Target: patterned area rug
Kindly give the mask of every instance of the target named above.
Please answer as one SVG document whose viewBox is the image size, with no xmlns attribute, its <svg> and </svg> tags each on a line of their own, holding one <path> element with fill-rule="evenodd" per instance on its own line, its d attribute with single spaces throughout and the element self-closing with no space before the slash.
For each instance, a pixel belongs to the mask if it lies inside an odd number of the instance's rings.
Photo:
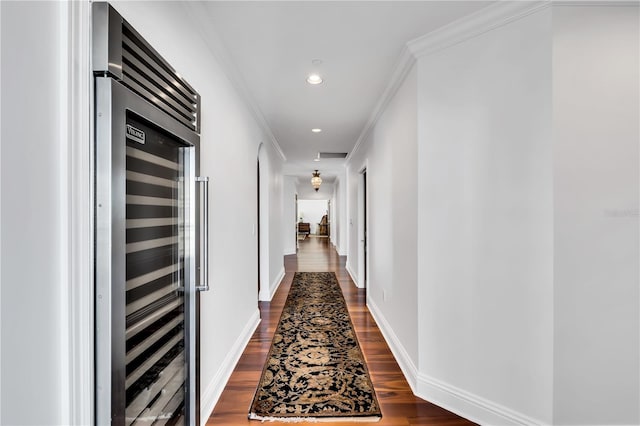
<svg viewBox="0 0 640 426">
<path fill-rule="evenodd" d="M 263 372 L 250 409 L 249 418 L 259 420 L 294 421 L 378 421 L 381 417 L 381 412 L 362 352 L 355 333 L 340 286 L 333 272 L 300 272 L 295 274 L 291 288 L 275 333 Z"/>
</svg>

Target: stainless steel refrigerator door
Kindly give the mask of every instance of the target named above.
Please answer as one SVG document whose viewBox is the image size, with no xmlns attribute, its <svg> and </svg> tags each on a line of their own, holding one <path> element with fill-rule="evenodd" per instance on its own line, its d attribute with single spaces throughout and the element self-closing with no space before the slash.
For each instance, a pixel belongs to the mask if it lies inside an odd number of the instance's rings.
<svg viewBox="0 0 640 426">
<path fill-rule="evenodd" d="M 196 195 L 198 164 L 199 136 L 113 79 L 96 77 L 96 393 L 96 423 L 119 425 L 142 424 L 196 424 L 195 354 L 196 332 L 196 275 L 199 264 L 199 237 L 196 231 L 197 210 Z"/>
</svg>

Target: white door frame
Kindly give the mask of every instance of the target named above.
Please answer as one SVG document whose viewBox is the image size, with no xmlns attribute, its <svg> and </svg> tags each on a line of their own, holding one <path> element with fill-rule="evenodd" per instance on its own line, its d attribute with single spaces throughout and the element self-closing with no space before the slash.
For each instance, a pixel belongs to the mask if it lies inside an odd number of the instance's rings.
<svg viewBox="0 0 640 426">
<path fill-rule="evenodd" d="M 91 70 L 91 2 L 66 2 L 59 5 L 61 27 L 67 27 L 67 33 L 60 39 L 60 75 L 66 76 L 60 86 L 61 141 L 67 141 L 58 161 L 69 171 L 62 177 L 60 198 L 62 209 L 60 251 L 64 260 L 61 266 L 61 282 L 67 282 L 66 292 L 60 301 L 66 325 L 61 331 L 60 373 L 64 383 L 59 399 L 61 403 L 62 421 L 69 424 L 92 424 L 94 419 L 94 303 L 93 254 L 94 238 L 93 203 L 94 159 L 93 116 L 93 78 Z"/>
<path fill-rule="evenodd" d="M 369 223 L 369 182 L 367 181 L 365 186 L 365 173 L 369 176 L 369 171 L 368 160 L 364 164 L 359 170 L 358 175 L 358 236 L 357 240 L 358 248 L 358 280 L 357 285 L 360 289 L 368 287 L 368 281 L 370 277 L 369 247 L 365 251 L 365 245 L 370 246 Z"/>
<path fill-rule="evenodd" d="M 269 211 L 271 201 L 269 197 L 268 185 L 271 166 L 266 150 L 264 149 L 264 143 L 261 141 L 258 146 L 257 159 L 259 163 L 260 175 L 260 188 L 258 188 L 260 200 L 260 205 L 258 206 L 259 224 L 257 231 L 259 234 L 260 245 L 259 249 L 259 270 L 260 290 L 258 296 L 258 301 L 270 301 L 271 295 L 271 284 L 269 280 L 270 270 L 270 264 L 269 241 L 270 234 L 269 221 Z"/>
</svg>

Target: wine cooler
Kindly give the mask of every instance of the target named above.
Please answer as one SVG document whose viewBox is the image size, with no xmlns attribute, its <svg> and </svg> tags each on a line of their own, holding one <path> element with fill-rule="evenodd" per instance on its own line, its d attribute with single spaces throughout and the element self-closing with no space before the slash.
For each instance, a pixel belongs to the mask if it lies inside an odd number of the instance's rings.
<svg viewBox="0 0 640 426">
<path fill-rule="evenodd" d="M 96 425 L 193 425 L 197 423 L 198 395 L 197 385 L 198 291 L 208 290 L 207 256 L 208 178 L 199 177 L 199 117 L 200 96 L 108 3 L 93 3 L 93 60 L 95 104 L 95 180 L 96 244 L 95 248 L 96 316 L 96 402 Z"/>
</svg>

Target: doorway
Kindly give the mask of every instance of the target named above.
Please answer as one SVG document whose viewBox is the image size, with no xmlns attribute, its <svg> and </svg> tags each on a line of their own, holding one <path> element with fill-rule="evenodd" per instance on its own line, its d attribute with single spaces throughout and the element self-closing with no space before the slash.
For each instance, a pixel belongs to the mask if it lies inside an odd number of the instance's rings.
<svg viewBox="0 0 640 426">
<path fill-rule="evenodd" d="M 257 163 L 257 184 L 256 182 L 257 193 L 256 191 L 257 197 L 256 204 L 257 208 L 256 215 L 256 227 L 255 231 L 257 236 L 257 290 L 258 300 L 260 295 L 261 285 L 261 258 L 260 254 L 261 250 L 261 243 L 260 232 L 261 228 L 260 213 L 260 205 L 261 201 L 260 192 L 261 187 L 260 172 L 260 160 L 258 154 Z"/>
<path fill-rule="evenodd" d="M 330 242 L 332 241 L 331 224 L 331 218 L 333 217 L 332 210 L 332 205 L 331 200 L 328 200 L 327 203 L 326 225 L 326 231 Z"/>
<path fill-rule="evenodd" d="M 329 200 L 311 200 L 299 199 L 296 206 L 298 221 L 298 233 L 303 232 L 308 233 L 307 237 L 318 238 L 328 238 L 329 234 L 329 226 L 328 222 L 329 218 Z"/>
<path fill-rule="evenodd" d="M 359 243 L 358 250 L 358 287 L 366 289 L 368 280 L 368 267 L 369 263 L 368 258 L 368 202 L 367 179 L 367 169 L 363 168 L 360 173 L 358 187 L 359 191 L 358 206 L 358 221 L 359 225 L 358 234 L 358 239 Z"/>
<path fill-rule="evenodd" d="M 298 231 L 298 220 L 299 216 L 298 205 L 298 195 L 296 192 L 295 197 L 295 219 L 296 217 L 295 224 L 295 228 L 294 232 L 296 244 L 296 252 L 299 248 Z"/>
<path fill-rule="evenodd" d="M 363 270 L 363 286 L 366 290 L 368 278 L 367 276 L 368 266 L 368 242 L 367 233 L 368 229 L 367 222 L 368 217 L 367 210 L 367 174 L 366 170 L 362 173 L 363 183 L 363 196 L 364 200 L 363 205 L 364 212 L 363 213 L 363 254 L 364 252 L 363 261 L 364 265 Z"/>
</svg>

